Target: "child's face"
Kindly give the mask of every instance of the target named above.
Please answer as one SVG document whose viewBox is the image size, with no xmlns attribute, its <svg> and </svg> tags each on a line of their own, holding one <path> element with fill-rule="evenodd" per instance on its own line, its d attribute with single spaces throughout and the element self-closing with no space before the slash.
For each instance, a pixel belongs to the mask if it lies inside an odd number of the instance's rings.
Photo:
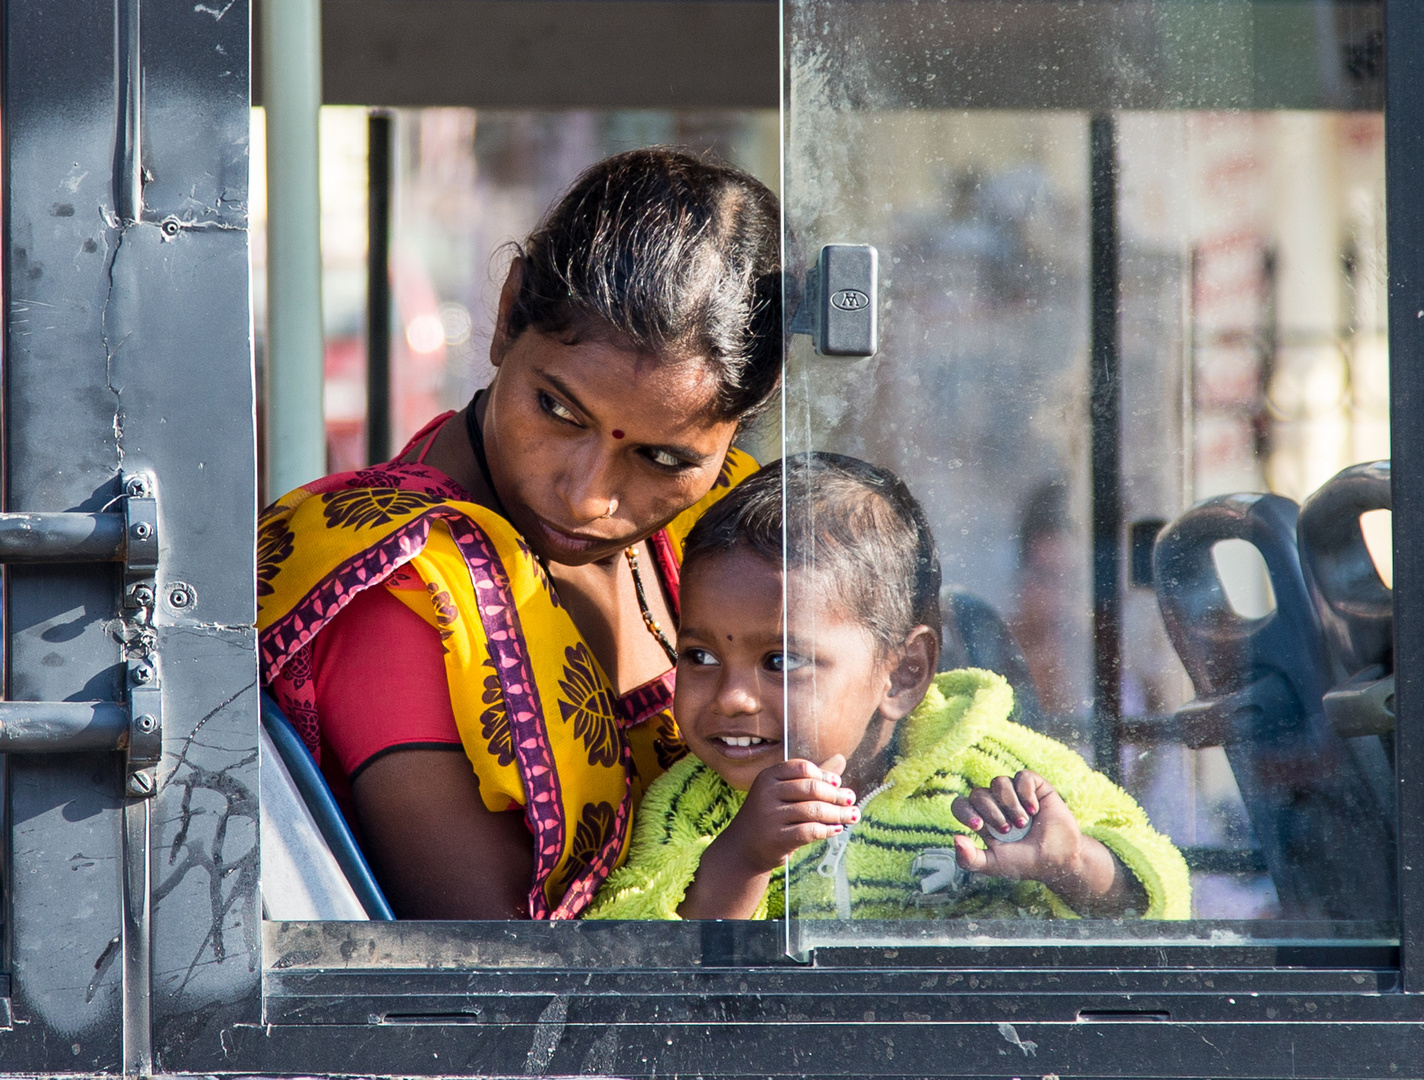
<svg viewBox="0 0 1424 1080">
<path fill-rule="evenodd" d="M 699 561 L 681 581 L 681 619 L 674 714 L 691 751 L 736 789 L 747 790 L 761 770 L 786 758 L 806 758 L 819 765 L 838 753 L 853 762 L 869 759 L 889 742 L 895 720 L 909 710 L 900 707 L 896 657 L 877 658 L 873 636 L 815 589 L 809 574 L 793 572 L 788 590 L 791 609 L 785 644 L 782 635 L 782 571 L 750 552 L 736 551 Z M 791 713 L 790 747 L 784 747 L 783 690 Z"/>
</svg>

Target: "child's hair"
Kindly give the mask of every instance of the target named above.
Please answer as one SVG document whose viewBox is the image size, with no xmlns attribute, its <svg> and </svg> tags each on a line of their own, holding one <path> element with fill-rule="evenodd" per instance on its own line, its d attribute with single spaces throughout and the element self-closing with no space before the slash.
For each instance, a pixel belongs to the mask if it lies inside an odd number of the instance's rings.
<svg viewBox="0 0 1424 1080">
<path fill-rule="evenodd" d="M 915 626 L 924 625 L 941 637 L 941 569 L 933 536 L 921 506 L 896 474 L 854 458 L 826 452 L 809 452 L 768 465 L 742 483 L 705 513 L 688 535 L 684 551 L 684 574 L 699 560 L 744 548 L 771 563 L 814 574 L 819 584 L 852 619 L 866 627 L 883 655 L 901 645 Z"/>
<path fill-rule="evenodd" d="M 524 274 L 504 328 L 512 341 L 528 328 L 551 334 L 593 335 L 610 333 L 636 350 L 707 357 L 717 372 L 717 417 L 747 423 L 764 408 L 777 384 L 783 357 L 779 200 L 761 183 L 741 170 L 670 147 L 650 147 L 613 155 L 586 170 L 519 248 Z"/>
</svg>

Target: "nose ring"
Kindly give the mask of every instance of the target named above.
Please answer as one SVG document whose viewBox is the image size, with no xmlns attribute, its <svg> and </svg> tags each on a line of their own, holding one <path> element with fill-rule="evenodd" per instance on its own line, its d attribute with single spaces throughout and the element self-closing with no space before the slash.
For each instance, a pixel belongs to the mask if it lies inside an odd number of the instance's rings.
<svg viewBox="0 0 1424 1080">
<path fill-rule="evenodd" d="M 617 496 L 611 496 L 609 502 L 608 508 L 601 518 L 612 518 L 618 507 L 619 503 Z"/>
</svg>

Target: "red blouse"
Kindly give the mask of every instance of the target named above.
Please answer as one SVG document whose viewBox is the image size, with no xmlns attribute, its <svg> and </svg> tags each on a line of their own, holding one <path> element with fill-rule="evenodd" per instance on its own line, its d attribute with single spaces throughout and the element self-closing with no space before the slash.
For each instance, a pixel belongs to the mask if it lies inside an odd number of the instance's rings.
<svg viewBox="0 0 1424 1080">
<path fill-rule="evenodd" d="M 449 695 L 444 653 L 437 631 L 384 587 L 373 587 L 360 592 L 319 632 L 311 649 L 317 714 L 320 718 L 321 767 L 336 800 L 354 829 L 356 822 L 350 782 L 377 758 L 396 749 L 463 750 Z M 674 669 L 621 696 L 618 702 L 632 722 L 672 707 Z M 677 604 L 677 566 L 666 544 L 654 544 L 654 561 L 675 612 Z M 437 418 L 411 440 L 411 447 L 432 434 L 453 414 Z M 450 480 L 453 492 L 461 490 Z"/>
</svg>

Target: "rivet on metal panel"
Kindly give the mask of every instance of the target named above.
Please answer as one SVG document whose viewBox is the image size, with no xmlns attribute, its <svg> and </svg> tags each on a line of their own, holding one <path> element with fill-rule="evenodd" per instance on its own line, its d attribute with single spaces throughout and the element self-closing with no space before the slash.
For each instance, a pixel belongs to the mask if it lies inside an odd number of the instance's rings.
<svg viewBox="0 0 1424 1080">
<path fill-rule="evenodd" d="M 148 539 L 152 532 L 151 527 L 147 522 L 138 522 L 132 528 L 133 535 L 140 540 Z"/>
<path fill-rule="evenodd" d="M 196 601 L 195 591 L 185 583 L 180 582 L 171 584 L 168 596 L 168 601 L 171 607 L 178 609 L 184 609 L 193 606 Z"/>
<path fill-rule="evenodd" d="M 182 227 L 180 221 L 175 217 L 170 216 L 162 221 L 160 228 L 166 239 L 171 239 L 176 237 L 180 232 Z"/>
<path fill-rule="evenodd" d="M 157 727 L 157 721 L 151 714 L 143 714 L 137 717 L 136 722 L 139 729 L 146 733 L 151 733 Z"/>
</svg>

